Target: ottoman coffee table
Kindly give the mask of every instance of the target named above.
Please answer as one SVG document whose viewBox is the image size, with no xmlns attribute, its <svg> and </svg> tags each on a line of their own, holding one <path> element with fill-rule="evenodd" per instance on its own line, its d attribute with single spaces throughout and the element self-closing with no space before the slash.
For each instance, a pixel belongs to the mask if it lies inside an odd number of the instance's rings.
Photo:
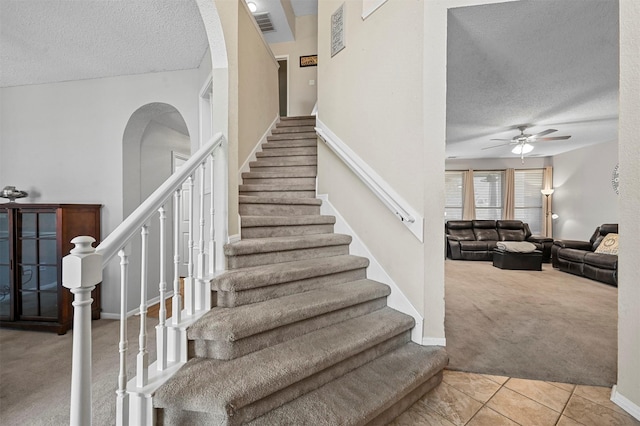
<svg viewBox="0 0 640 426">
<path fill-rule="evenodd" d="M 538 250 L 526 253 L 520 252 L 509 251 L 499 248 L 495 248 L 493 252 L 493 266 L 501 269 L 512 270 L 529 270 L 542 271 L 542 252 Z"/>
</svg>

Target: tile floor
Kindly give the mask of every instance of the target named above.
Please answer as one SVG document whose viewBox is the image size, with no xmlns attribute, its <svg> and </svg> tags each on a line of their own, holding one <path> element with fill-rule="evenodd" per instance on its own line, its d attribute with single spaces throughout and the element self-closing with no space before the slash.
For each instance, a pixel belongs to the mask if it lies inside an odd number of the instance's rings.
<svg viewBox="0 0 640 426">
<path fill-rule="evenodd" d="M 510 425 L 607 426 L 640 425 L 640 421 L 636 420 L 609 400 L 611 389 L 603 387 L 586 386 L 468 373 L 445 370 L 443 381 L 440 385 L 417 402 L 408 410 L 392 422 L 389 426 L 495 426 Z"/>
</svg>

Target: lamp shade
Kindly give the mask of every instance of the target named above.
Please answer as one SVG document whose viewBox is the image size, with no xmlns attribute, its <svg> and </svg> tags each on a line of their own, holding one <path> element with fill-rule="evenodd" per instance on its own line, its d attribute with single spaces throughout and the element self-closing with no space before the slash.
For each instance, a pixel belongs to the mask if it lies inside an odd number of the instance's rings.
<svg viewBox="0 0 640 426">
<path fill-rule="evenodd" d="M 534 147 L 530 144 L 524 143 L 526 144 L 519 144 L 514 147 L 511 152 L 515 154 L 521 155 L 522 154 L 526 154 L 532 151 Z"/>
</svg>

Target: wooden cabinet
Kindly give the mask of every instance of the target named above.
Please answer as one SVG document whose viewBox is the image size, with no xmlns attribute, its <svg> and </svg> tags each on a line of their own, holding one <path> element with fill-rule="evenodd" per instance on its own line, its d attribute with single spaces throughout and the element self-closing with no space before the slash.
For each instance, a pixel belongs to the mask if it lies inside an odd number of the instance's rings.
<svg viewBox="0 0 640 426">
<path fill-rule="evenodd" d="M 68 254 L 73 247 L 70 241 L 77 236 L 84 235 L 92 236 L 100 242 L 100 205 L 72 204 L 24 204 L 10 203 L 0 204 L 0 326 L 7 327 L 54 331 L 62 335 L 72 326 L 73 312 L 72 302 L 73 296 L 70 291 L 62 286 L 62 258 Z M 100 292 L 99 284 L 93 292 L 92 319 L 98 319 L 100 311 Z"/>
</svg>

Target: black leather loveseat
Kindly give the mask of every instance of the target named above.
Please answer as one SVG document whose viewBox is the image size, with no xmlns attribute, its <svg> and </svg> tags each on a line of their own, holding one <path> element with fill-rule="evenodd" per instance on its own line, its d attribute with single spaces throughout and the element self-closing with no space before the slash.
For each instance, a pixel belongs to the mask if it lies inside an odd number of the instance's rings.
<svg viewBox="0 0 640 426">
<path fill-rule="evenodd" d="M 617 280 L 618 258 L 617 254 L 599 253 L 597 249 L 607 234 L 611 233 L 618 234 L 618 224 L 604 224 L 596 228 L 589 241 L 565 240 L 555 240 L 552 249 L 552 265 L 562 271 L 585 277 L 612 285 L 617 286 Z"/>
<path fill-rule="evenodd" d="M 553 239 L 539 236 L 532 236 L 528 224 L 518 220 L 451 220 L 446 222 L 445 227 L 447 250 L 447 257 L 456 260 L 493 260 L 493 252 L 499 241 L 527 241 L 533 243 L 542 253 L 543 262 L 548 262 L 550 258 Z"/>
</svg>

